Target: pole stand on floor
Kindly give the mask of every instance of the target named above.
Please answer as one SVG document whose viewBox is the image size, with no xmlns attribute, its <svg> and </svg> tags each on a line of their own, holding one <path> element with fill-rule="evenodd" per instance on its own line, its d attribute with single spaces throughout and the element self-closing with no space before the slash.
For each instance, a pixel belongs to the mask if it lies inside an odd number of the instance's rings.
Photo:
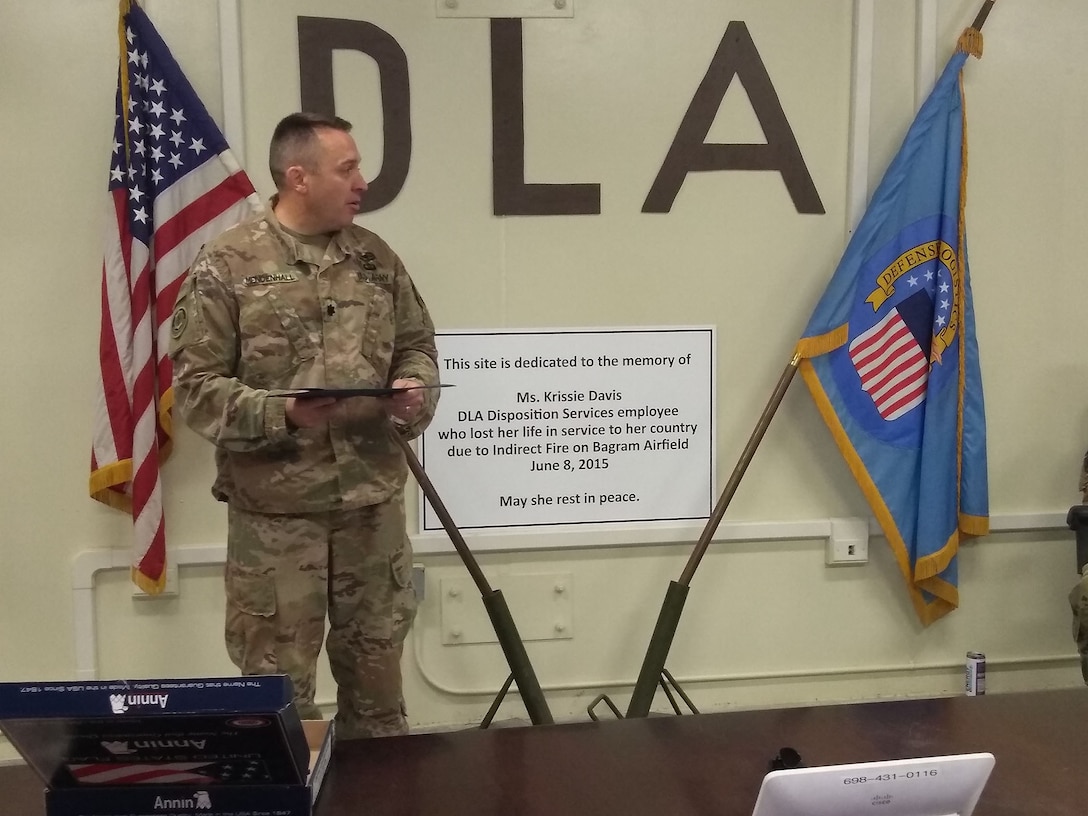
<svg viewBox="0 0 1088 816">
<path fill-rule="evenodd" d="M 801 359 L 796 353 L 785 368 L 707 522 L 679 580 L 670 583 L 627 709 L 626 718 L 647 717 L 658 687 L 663 688 L 672 707 L 677 714 L 681 713 L 669 689 L 674 689 L 694 713 L 699 713 L 664 665 L 675 635 L 694 573 L 706 552 L 733 496 L 796 372 Z M 612 702 L 603 694 L 590 704 L 589 714 L 592 719 L 596 719 L 593 708 L 604 699 L 613 711 L 618 711 Z"/>
<path fill-rule="evenodd" d="M 481 598 L 491 620 L 511 673 L 481 725 L 484 729 L 489 725 L 512 681 L 516 681 L 518 690 L 533 725 L 553 724 L 554 720 L 545 700 L 540 686 L 501 590 L 492 589 L 448 511 L 408 442 L 399 432 L 391 427 L 390 432 L 404 452 L 408 465 L 432 507 L 440 519 L 451 541 L 481 593 Z"/>
</svg>

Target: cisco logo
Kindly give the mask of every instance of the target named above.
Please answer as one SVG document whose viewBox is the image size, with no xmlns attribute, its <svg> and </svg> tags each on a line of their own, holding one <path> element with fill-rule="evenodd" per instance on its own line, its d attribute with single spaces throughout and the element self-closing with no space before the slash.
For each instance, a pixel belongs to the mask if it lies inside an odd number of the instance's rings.
<svg viewBox="0 0 1088 816">
<path fill-rule="evenodd" d="M 212 810 L 212 805 L 208 791 L 196 791 L 191 797 L 175 798 L 165 798 L 157 795 L 153 806 L 155 811 L 184 809 L 195 810 Z"/>
<path fill-rule="evenodd" d="M 146 707 L 153 706 L 163 709 L 167 708 L 168 694 L 125 694 L 109 694 L 109 700 L 111 709 L 114 714 L 125 714 L 130 707 Z"/>
</svg>

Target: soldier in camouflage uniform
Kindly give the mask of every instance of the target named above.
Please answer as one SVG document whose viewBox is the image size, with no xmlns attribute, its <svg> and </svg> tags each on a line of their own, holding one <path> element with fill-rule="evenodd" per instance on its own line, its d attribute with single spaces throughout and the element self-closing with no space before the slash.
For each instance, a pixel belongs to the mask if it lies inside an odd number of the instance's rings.
<svg viewBox="0 0 1088 816">
<path fill-rule="evenodd" d="M 1078 486 L 1079 491 L 1082 493 L 1082 502 L 1088 505 L 1088 454 L 1086 452 L 1082 465 Z"/>
<path fill-rule="evenodd" d="M 393 432 L 411 438 L 421 433 L 433 416 L 439 390 L 410 389 L 388 397 L 306 398 L 276 396 L 278 392 L 303 388 L 403 387 L 438 384 L 437 356 L 432 318 L 398 257 L 378 235 L 352 223 L 367 185 L 359 172 L 359 156 L 347 121 L 308 114 L 291 114 L 277 126 L 270 148 L 270 169 L 278 190 L 267 213 L 234 227 L 200 251 L 179 294 L 171 328 L 176 409 L 195 431 L 216 445 L 217 476 L 212 495 L 228 504 L 228 530 L 226 642 L 229 655 L 244 674 L 285 673 L 291 677 L 301 716 L 320 718 L 314 702 L 316 663 L 328 621 L 327 652 L 338 689 L 336 723 L 339 738 L 399 734 L 407 732 L 400 673 L 402 645 L 415 613 L 411 550 L 405 529 L 403 493 L 408 468 Z"/>
<path fill-rule="evenodd" d="M 1081 569 L 1082 576 L 1080 582 L 1074 586 L 1069 595 L 1069 601 L 1073 615 L 1073 637 L 1077 644 L 1081 659 L 1082 678 L 1088 685 L 1088 563 L 1083 564 L 1079 563 L 1081 553 L 1078 547 L 1078 565 Z M 1082 494 L 1082 504 L 1088 505 L 1088 453 L 1086 453 L 1082 467 L 1079 484 L 1079 489 Z M 1075 507 L 1071 511 L 1071 517 L 1074 512 L 1080 509 Z"/>
</svg>

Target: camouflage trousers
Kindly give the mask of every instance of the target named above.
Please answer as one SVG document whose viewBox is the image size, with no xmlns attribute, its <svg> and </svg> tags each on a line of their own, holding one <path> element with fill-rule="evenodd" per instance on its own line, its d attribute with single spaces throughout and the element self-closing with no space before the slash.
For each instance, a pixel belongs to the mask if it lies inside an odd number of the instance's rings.
<svg viewBox="0 0 1088 816">
<path fill-rule="evenodd" d="M 1074 586 L 1069 595 L 1069 601 L 1073 615 L 1073 637 L 1077 645 L 1081 661 L 1082 676 L 1086 684 L 1088 684 L 1088 568 L 1086 568 L 1080 582 Z"/>
<path fill-rule="evenodd" d="M 406 532 L 402 493 L 387 502 L 359 509 L 300 515 L 269 515 L 228 507 L 228 556 L 225 568 L 226 604 L 225 640 L 229 656 L 243 674 L 286 673 L 293 681 L 296 707 L 303 718 L 319 719 L 321 714 L 315 703 L 316 667 L 328 617 L 327 655 L 337 687 L 336 736 L 346 739 L 407 733 L 400 664 L 404 641 L 417 609 L 411 580 L 412 553 Z"/>
</svg>

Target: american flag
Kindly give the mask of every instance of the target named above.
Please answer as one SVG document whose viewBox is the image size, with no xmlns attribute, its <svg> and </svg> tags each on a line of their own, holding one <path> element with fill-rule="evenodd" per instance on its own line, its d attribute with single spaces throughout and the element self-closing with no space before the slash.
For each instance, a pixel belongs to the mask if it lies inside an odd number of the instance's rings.
<svg viewBox="0 0 1088 816">
<path fill-rule="evenodd" d="M 128 785 L 143 784 L 166 785 L 187 784 L 198 785 L 235 784 L 250 784 L 270 781 L 268 770 L 257 760 L 237 759 L 239 760 L 111 763 L 73 763 L 66 767 L 76 782 L 83 785 Z"/>
<path fill-rule="evenodd" d="M 862 388 L 869 394 L 882 418 L 888 421 L 894 420 L 925 400 L 928 362 L 919 345 L 897 310 L 893 309 L 886 317 L 852 342 L 849 347 L 851 359 L 861 379 Z"/>
<path fill-rule="evenodd" d="M 206 774 L 208 762 L 174 762 L 170 763 L 126 764 L 74 764 L 68 766 L 73 777 L 81 784 L 122 785 L 139 784 L 200 784 L 204 785 L 214 782 L 214 778 Z"/>
<path fill-rule="evenodd" d="M 856 337 L 849 345 L 850 358 L 860 378 L 863 390 L 869 395 L 881 417 L 886 421 L 894 421 L 925 401 L 929 374 L 930 327 L 932 319 L 926 314 L 932 307 L 932 300 L 924 290 L 907 299 L 869 329 Z M 939 314 L 937 320 L 944 321 Z"/>
<path fill-rule="evenodd" d="M 159 465 L 169 454 L 172 431 L 172 364 L 166 355 L 170 319 L 178 290 L 199 247 L 261 206 L 252 185 L 151 22 L 135 1 L 121 0 L 119 30 L 120 58 L 113 147 L 109 173 L 107 235 L 102 271 L 100 354 L 89 488 L 92 498 L 132 513 L 134 524 L 133 581 L 147 593 L 160 593 L 165 583 L 166 545 Z"/>
</svg>

